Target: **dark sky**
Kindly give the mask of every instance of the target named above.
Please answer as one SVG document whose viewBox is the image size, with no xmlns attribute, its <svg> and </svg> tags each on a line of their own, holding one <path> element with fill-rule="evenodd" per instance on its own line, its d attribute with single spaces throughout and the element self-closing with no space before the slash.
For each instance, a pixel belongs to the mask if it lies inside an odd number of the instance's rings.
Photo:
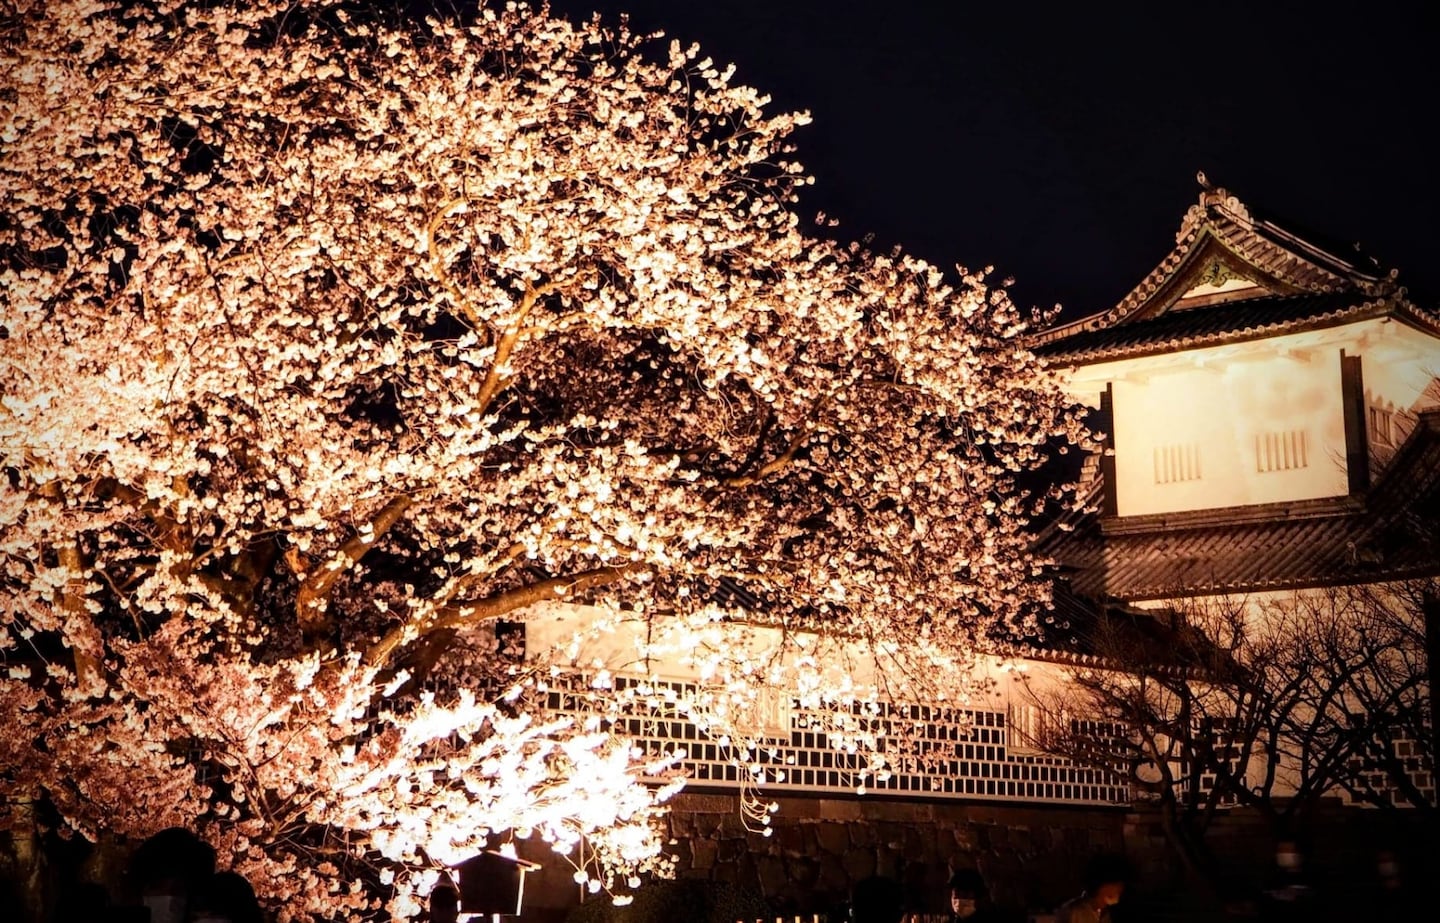
<svg viewBox="0 0 1440 923">
<path fill-rule="evenodd" d="M 895 244 L 941 265 L 994 266 L 1017 280 L 1013 292 L 1022 305 L 1064 303 L 1069 318 L 1110 307 L 1167 253 L 1184 212 L 1197 196 L 1197 169 L 1271 217 L 1348 245 L 1357 241 L 1429 304 L 1440 291 L 1440 181 L 1426 123 L 1436 119 L 1437 31 L 1423 26 L 1422 4 L 1193 0 L 1152 0 L 1146 4 L 976 2 L 948 0 L 552 0 L 552 10 L 571 17 L 629 12 L 634 25 L 700 44 L 718 63 L 736 63 L 738 79 L 774 96 L 775 107 L 810 110 L 815 121 L 796 135 L 800 158 L 817 178 L 804 207 L 838 217 L 850 237 L 873 233 L 878 246 Z"/>
</svg>

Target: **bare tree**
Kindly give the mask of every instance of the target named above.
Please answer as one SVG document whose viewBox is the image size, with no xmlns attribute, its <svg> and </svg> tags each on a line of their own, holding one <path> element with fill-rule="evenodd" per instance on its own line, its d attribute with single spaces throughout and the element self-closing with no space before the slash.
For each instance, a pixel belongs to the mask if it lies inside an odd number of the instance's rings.
<svg viewBox="0 0 1440 923">
<path fill-rule="evenodd" d="M 1184 865 L 1206 882 L 1216 883 L 1218 869 L 1206 835 L 1225 808 L 1241 805 L 1255 810 L 1279 836 L 1301 824 L 1322 797 L 1340 795 L 1372 805 L 1434 811 L 1435 804 L 1422 601 L 1433 580 L 1295 592 L 1264 599 L 1218 598 L 1182 601 L 1164 610 L 1109 609 L 1085 632 L 1086 656 L 1067 670 L 1063 683 L 1030 691 L 1044 716 L 1035 746 L 1126 775 L 1138 799 L 1156 806 L 1165 833 Z"/>
<path fill-rule="evenodd" d="M 1329 780 L 1353 800 L 1379 806 L 1402 806 L 1430 812 L 1435 809 L 1433 770 L 1435 761 L 1427 677 L 1424 600 L 1437 584 L 1436 580 L 1335 588 L 1304 594 L 1264 607 L 1273 621 L 1273 633 L 1289 642 L 1275 645 L 1280 658 L 1274 669 L 1292 672 L 1309 680 L 1298 685 L 1296 707 L 1286 710 L 1287 731 L 1280 736 L 1282 762 L 1287 759 L 1309 767 L 1309 777 Z"/>
</svg>

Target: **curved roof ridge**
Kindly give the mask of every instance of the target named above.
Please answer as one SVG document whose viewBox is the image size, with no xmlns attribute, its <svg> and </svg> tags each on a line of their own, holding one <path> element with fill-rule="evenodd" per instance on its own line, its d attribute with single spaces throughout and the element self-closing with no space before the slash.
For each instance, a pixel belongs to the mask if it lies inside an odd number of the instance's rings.
<svg viewBox="0 0 1440 923">
<path fill-rule="evenodd" d="M 1223 262 L 1242 264 L 1266 294 L 1312 294 L 1352 292 L 1373 298 L 1394 295 L 1404 298 L 1404 290 L 1395 284 L 1397 272 L 1371 272 L 1307 236 L 1253 212 L 1248 205 L 1225 188 L 1211 185 L 1203 173 L 1196 174 L 1202 188 L 1197 202 L 1187 209 L 1176 235 L 1176 244 L 1169 254 L 1110 310 L 1040 332 L 1032 340 L 1037 345 L 1052 343 L 1079 334 L 1146 319 L 1168 312 L 1184 293 L 1184 281 L 1194 281 L 1199 261 L 1208 254 Z"/>
</svg>

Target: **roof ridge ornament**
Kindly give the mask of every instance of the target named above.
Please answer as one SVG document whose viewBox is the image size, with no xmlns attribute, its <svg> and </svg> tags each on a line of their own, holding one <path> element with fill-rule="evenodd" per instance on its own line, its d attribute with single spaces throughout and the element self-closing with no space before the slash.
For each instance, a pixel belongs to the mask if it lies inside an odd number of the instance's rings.
<svg viewBox="0 0 1440 923">
<path fill-rule="evenodd" d="M 1212 223 L 1213 217 L 1223 217 L 1247 230 L 1254 229 L 1254 222 L 1247 206 L 1236 196 L 1223 187 L 1214 185 L 1201 169 L 1196 174 L 1196 180 L 1201 188 L 1198 202 L 1187 210 L 1176 236 L 1177 244 L 1196 233 L 1204 224 Z"/>
<path fill-rule="evenodd" d="M 1271 296 L 1352 295 L 1364 299 L 1366 304 L 1316 304 L 1306 319 L 1315 322 L 1336 320 L 1341 314 L 1378 310 L 1373 301 L 1387 299 L 1391 309 L 1423 316 L 1426 329 L 1440 330 L 1440 311 L 1421 311 L 1408 301 L 1397 281 L 1398 274 L 1375 264 L 1367 271 L 1334 252 L 1264 218 L 1253 216 L 1246 204 L 1200 171 L 1195 176 L 1201 188 L 1198 200 L 1187 209 L 1172 252 L 1111 309 L 1046 331 L 1040 342 L 1059 344 L 1070 337 L 1164 315 L 1199 284 L 1223 287 L 1230 277 L 1248 280 L 1254 286 L 1232 287 L 1224 297 L 1190 301 L 1184 308 L 1206 308 Z"/>
<path fill-rule="evenodd" d="M 1255 223 L 1247 206 L 1236 196 L 1223 187 L 1211 185 L 1206 178 L 1204 172 L 1199 172 L 1196 179 L 1201 181 L 1202 187 L 1198 202 L 1187 210 L 1175 239 L 1178 244 L 1197 233 L 1204 225 L 1213 224 L 1216 217 L 1223 218 L 1246 230 L 1254 230 Z"/>
</svg>

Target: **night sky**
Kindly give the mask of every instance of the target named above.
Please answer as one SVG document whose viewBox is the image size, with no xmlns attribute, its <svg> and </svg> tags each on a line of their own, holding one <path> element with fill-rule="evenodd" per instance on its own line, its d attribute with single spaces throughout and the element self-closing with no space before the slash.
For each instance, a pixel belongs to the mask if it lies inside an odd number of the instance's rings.
<svg viewBox="0 0 1440 923">
<path fill-rule="evenodd" d="M 796 134 L 800 158 L 817 178 L 804 203 L 807 218 L 820 210 L 840 219 L 849 238 L 873 233 L 877 247 L 895 244 L 944 267 L 989 265 L 1017 280 L 1012 293 L 1024 305 L 1064 303 L 1067 318 L 1111 307 L 1169 251 L 1184 211 L 1197 199 L 1197 169 L 1269 217 L 1348 247 L 1358 242 L 1431 307 L 1437 304 L 1440 188 L 1433 149 L 1421 141 L 1437 114 L 1435 32 L 1422 27 L 1421 4 L 1364 3 L 1337 12 L 1328 4 L 1267 0 L 1138 4 L 979 4 L 957 0 L 553 0 L 552 10 L 572 18 L 629 12 L 636 27 L 699 43 L 718 63 L 736 63 L 737 79 L 773 95 L 775 107 L 810 110 L 815 122 Z"/>
</svg>

